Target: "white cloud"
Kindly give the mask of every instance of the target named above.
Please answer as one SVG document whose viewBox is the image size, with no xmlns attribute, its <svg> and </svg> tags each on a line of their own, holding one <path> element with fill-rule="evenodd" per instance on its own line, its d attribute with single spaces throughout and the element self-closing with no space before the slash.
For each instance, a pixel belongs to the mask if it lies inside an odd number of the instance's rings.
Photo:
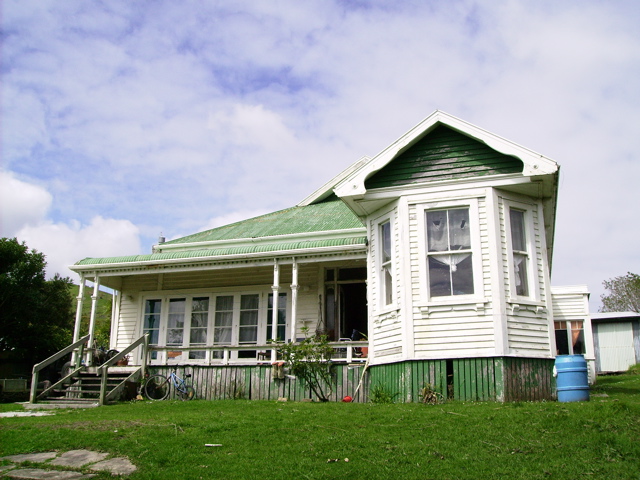
<svg viewBox="0 0 640 480">
<path fill-rule="evenodd" d="M 51 222 L 44 222 L 34 226 L 27 226 L 21 229 L 17 235 L 19 241 L 25 241 L 29 248 L 35 249 L 45 254 L 47 262 L 47 276 L 51 277 L 56 273 L 76 279 L 76 275 L 67 267 L 86 257 L 94 257 L 98 251 L 100 256 L 115 256 L 135 254 L 140 251 L 139 229 L 128 220 L 106 219 L 96 215 L 88 225 L 81 225 L 77 222 L 55 224 Z"/>
<path fill-rule="evenodd" d="M 28 225 L 36 225 L 44 219 L 52 203 L 52 195 L 45 189 L 39 186 L 19 180 L 10 172 L 0 171 L 0 237 L 14 237 L 20 229 Z"/>
</svg>

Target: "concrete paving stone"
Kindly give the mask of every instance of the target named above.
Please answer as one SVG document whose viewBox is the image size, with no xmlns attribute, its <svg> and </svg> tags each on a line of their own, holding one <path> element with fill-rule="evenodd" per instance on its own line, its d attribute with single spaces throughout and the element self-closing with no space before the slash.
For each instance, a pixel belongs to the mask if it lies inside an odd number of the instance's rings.
<svg viewBox="0 0 640 480">
<path fill-rule="evenodd" d="M 96 475 L 90 474 L 83 474 L 78 472 L 37 469 L 17 469 L 6 473 L 6 478 L 22 480 L 79 480 L 88 479 L 93 477 Z"/>
<path fill-rule="evenodd" d="M 113 475 L 127 475 L 132 473 L 137 470 L 137 467 L 130 462 L 127 458 L 121 457 L 117 457 L 111 459 L 105 460 L 92 465 L 89 467 L 91 470 L 104 471 L 109 471 Z"/>
<path fill-rule="evenodd" d="M 59 454 L 56 452 L 41 452 L 43 453 L 23 454 L 13 455 L 0 458 L 0 460 L 7 460 L 15 463 L 30 462 L 37 463 L 41 463 L 56 457 Z"/>
<path fill-rule="evenodd" d="M 108 455 L 108 453 L 104 453 L 85 450 L 73 450 L 64 453 L 50 462 L 53 465 L 71 467 L 81 467 L 85 465 L 98 462 L 104 460 Z"/>
<path fill-rule="evenodd" d="M 15 411 L 11 412 L 6 412 L 0 413 L 0 417 L 26 417 L 39 416 L 43 416 L 54 415 L 50 412 L 34 411 L 26 411 L 28 412 L 20 411 Z"/>
<path fill-rule="evenodd" d="M 13 469 L 17 467 L 14 465 L 7 465 L 3 466 L 0 466 L 0 474 L 3 474 L 1 473 Z"/>
</svg>

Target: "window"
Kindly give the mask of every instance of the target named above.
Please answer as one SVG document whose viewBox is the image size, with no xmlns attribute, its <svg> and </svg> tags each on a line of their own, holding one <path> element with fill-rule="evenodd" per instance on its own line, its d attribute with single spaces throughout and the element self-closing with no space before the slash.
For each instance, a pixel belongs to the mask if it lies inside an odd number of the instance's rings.
<svg viewBox="0 0 640 480">
<path fill-rule="evenodd" d="M 142 323 L 142 331 L 150 335 L 150 345 L 167 348 L 152 351 L 152 359 L 162 362 L 204 361 L 225 359 L 224 345 L 236 347 L 227 351 L 228 359 L 233 361 L 241 359 L 256 360 L 258 355 L 257 345 L 266 345 L 268 339 L 271 339 L 273 311 L 273 293 L 250 291 L 244 292 L 199 294 L 182 296 L 168 295 L 161 298 L 145 299 Z M 277 320 L 276 333 L 280 340 L 286 340 L 287 293 L 279 293 L 276 309 Z"/>
<path fill-rule="evenodd" d="M 427 256 L 429 293 L 431 297 L 436 297 L 474 294 L 474 289 L 470 227 L 469 222 L 469 208 L 453 208 L 449 209 L 426 211 Z"/>
<path fill-rule="evenodd" d="M 286 339 L 286 302 L 287 300 L 286 293 L 280 293 L 278 297 L 277 314 L 277 321 L 276 340 L 283 341 Z M 267 342 L 273 338 L 273 333 L 272 329 L 273 321 L 273 294 L 269 294 L 268 299 L 267 324 L 266 337 Z"/>
<path fill-rule="evenodd" d="M 166 344 L 169 346 L 181 346 L 183 343 L 183 338 L 185 318 L 185 313 L 186 299 L 170 299 L 169 304 L 168 326 L 167 331 L 167 339 Z"/>
<path fill-rule="evenodd" d="M 145 301 L 145 308 L 143 322 L 143 334 L 149 334 L 149 345 L 158 345 L 161 317 L 162 299 L 150 299 Z M 158 351 L 152 351 L 151 356 L 153 360 L 157 359 Z"/>
<path fill-rule="evenodd" d="M 383 303 L 386 306 L 392 304 L 393 300 L 393 286 L 392 263 L 391 225 L 392 224 L 388 221 L 379 226 L 380 242 L 381 283 Z"/>
<path fill-rule="evenodd" d="M 216 307 L 214 321 L 214 333 L 213 342 L 217 345 L 230 345 L 232 341 L 233 318 L 234 296 L 218 296 L 216 299 Z"/>
<path fill-rule="evenodd" d="M 560 355 L 585 354 L 585 344 L 583 326 L 583 322 L 579 320 L 580 321 L 554 321 L 557 354 Z"/>
<path fill-rule="evenodd" d="M 529 257 L 526 238 L 525 211 L 510 208 L 510 220 L 511 240 L 513 267 L 513 282 L 516 295 L 523 296 L 529 296 L 528 265 L 529 261 Z"/>
<path fill-rule="evenodd" d="M 189 343 L 192 346 L 205 346 L 207 342 L 207 333 L 209 309 L 209 297 L 199 297 L 192 299 L 190 330 Z M 189 359 L 199 359 L 204 360 L 206 357 L 206 351 L 202 350 L 201 351 L 191 350 L 188 355 Z"/>
</svg>

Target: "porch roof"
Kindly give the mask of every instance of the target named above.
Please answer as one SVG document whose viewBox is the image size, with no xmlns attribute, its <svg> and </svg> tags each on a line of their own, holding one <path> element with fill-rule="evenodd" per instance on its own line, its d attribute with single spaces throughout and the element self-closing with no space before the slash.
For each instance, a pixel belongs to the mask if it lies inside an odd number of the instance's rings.
<svg viewBox="0 0 640 480">
<path fill-rule="evenodd" d="M 176 251 L 138 255 L 96 258 L 86 258 L 76 263 L 73 267 L 142 263 L 156 264 L 173 260 L 204 259 L 210 259 L 214 257 L 226 257 L 244 255 L 256 255 L 274 253 L 294 252 L 298 250 L 321 250 L 333 247 L 359 247 L 366 248 L 366 236 L 349 237 L 314 240 L 307 240 L 287 242 L 224 247 L 198 250 Z"/>
</svg>

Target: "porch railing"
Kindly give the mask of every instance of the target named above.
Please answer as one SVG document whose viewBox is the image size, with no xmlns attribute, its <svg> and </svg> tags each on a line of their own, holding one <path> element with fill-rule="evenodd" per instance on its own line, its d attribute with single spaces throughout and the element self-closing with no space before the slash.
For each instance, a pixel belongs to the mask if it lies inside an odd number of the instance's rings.
<svg viewBox="0 0 640 480">
<path fill-rule="evenodd" d="M 272 344 L 261 345 L 254 344 L 226 345 L 182 347 L 178 346 L 159 346 L 149 345 L 150 358 L 154 352 L 166 352 L 164 363 L 171 364 L 186 363 L 216 365 L 270 363 L 278 361 L 277 348 Z M 329 343 L 335 352 L 330 361 L 341 363 L 348 363 L 365 362 L 368 355 L 368 341 L 342 341 Z M 233 359 L 232 353 L 241 351 L 256 352 L 255 357 Z M 194 351 L 206 353 L 204 359 L 188 359 L 188 353 Z"/>
<path fill-rule="evenodd" d="M 147 364 L 149 335 L 145 334 L 139 338 L 123 350 L 98 367 L 97 371 L 101 378 L 101 383 L 99 400 L 99 404 L 102 405 L 115 398 L 122 390 L 127 382 L 135 381 L 144 376 Z M 126 357 L 135 349 L 142 345 L 141 358 L 142 360 L 139 368 L 131 372 L 129 376 L 109 391 L 107 391 L 108 369 L 120 360 Z"/>
<path fill-rule="evenodd" d="M 44 397 L 49 393 L 78 373 L 82 368 L 81 364 L 84 350 L 91 335 L 87 335 L 43 361 L 33 366 L 30 395 L 30 403 L 36 403 L 37 399 Z M 75 350 L 80 349 L 75 357 L 75 364 L 69 369 L 69 373 L 55 383 L 47 387 L 38 396 L 37 389 L 39 378 L 39 372 L 56 361 Z"/>
</svg>

